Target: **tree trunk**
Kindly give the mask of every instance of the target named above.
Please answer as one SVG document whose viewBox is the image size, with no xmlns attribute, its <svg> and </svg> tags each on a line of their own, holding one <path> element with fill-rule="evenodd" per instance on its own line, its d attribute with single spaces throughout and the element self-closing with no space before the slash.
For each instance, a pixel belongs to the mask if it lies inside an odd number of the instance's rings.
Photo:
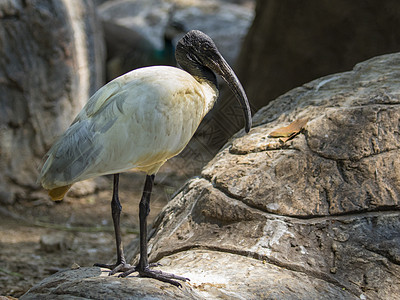
<svg viewBox="0 0 400 300">
<path fill-rule="evenodd" d="M 238 74 L 248 94 L 250 101 L 255 109 L 259 109 L 281 94 L 306 82 L 325 75 L 350 70 L 354 64 L 377 55 L 400 51 L 400 2 L 393 0 L 384 1 L 364 0 L 349 1 L 343 0 L 334 1 L 324 0 L 292 1 L 266 0 L 257 0 L 256 17 L 246 38 L 238 62 Z"/>
</svg>

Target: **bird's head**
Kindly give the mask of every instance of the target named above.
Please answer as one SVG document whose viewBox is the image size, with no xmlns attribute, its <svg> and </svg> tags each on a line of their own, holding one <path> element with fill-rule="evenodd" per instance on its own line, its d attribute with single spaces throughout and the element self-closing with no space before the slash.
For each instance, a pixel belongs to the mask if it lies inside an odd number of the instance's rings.
<svg viewBox="0 0 400 300">
<path fill-rule="evenodd" d="M 197 30 L 192 30 L 185 35 L 178 43 L 176 49 L 176 57 L 178 64 L 187 71 L 195 75 L 199 74 L 203 74 L 202 69 L 206 68 L 221 76 L 228 85 L 238 100 L 244 112 L 245 122 L 245 129 L 248 133 L 252 125 L 251 112 L 246 94 L 241 84 L 233 70 L 222 56 L 211 38 L 202 32 Z"/>
</svg>

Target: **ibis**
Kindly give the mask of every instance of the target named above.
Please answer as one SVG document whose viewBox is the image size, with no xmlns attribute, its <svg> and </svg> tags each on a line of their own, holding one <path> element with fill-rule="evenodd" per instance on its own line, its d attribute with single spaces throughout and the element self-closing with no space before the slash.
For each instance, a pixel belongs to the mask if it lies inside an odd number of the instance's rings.
<svg viewBox="0 0 400 300">
<path fill-rule="evenodd" d="M 219 52 L 212 39 L 201 31 L 193 30 L 184 35 L 177 43 L 175 54 L 177 62 L 181 68 L 166 66 L 155 66 L 136 69 L 117 78 L 103 86 L 91 97 L 66 131 L 54 144 L 45 156 L 46 159 L 39 176 L 40 182 L 53 200 L 61 200 L 73 183 L 102 175 L 114 174 L 113 192 L 111 206 L 116 241 L 117 259 L 116 264 L 95 264 L 101 267 L 110 269 L 110 275 L 118 273 L 120 277 L 125 277 L 134 272 L 138 272 L 139 276 L 152 278 L 181 287 L 180 281 L 185 281 L 190 279 L 160 271 L 148 262 L 147 239 L 147 219 L 150 209 L 150 197 L 156 173 L 165 162 L 182 151 L 191 139 L 204 116 L 210 111 L 219 96 L 216 74 L 224 79 L 239 102 L 244 112 L 245 124 L 245 131 L 249 132 L 252 123 L 249 105 L 244 89 L 232 69 Z M 122 208 L 118 196 L 118 187 L 119 173 L 133 169 L 146 172 L 146 179 L 139 207 L 140 243 L 140 254 L 138 264 L 134 266 L 127 263 L 124 256 L 119 222 Z"/>
</svg>

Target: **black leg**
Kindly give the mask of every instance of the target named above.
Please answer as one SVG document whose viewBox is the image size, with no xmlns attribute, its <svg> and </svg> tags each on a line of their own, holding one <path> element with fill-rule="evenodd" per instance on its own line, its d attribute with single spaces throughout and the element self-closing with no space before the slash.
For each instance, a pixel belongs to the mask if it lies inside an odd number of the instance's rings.
<svg viewBox="0 0 400 300">
<path fill-rule="evenodd" d="M 139 269 L 143 269 L 148 266 L 148 262 L 147 235 L 147 217 L 150 211 L 150 198 L 154 181 L 155 175 L 146 176 L 146 178 L 142 197 L 139 206 L 139 214 L 140 236 L 140 256 L 139 263 L 137 267 Z"/>
<path fill-rule="evenodd" d="M 147 217 L 150 211 L 150 198 L 155 176 L 153 175 L 147 175 L 144 188 L 142 197 L 139 206 L 140 237 L 140 255 L 139 262 L 137 266 L 131 269 L 126 271 L 118 276 L 125 277 L 132 273 L 136 271 L 138 272 L 140 276 L 153 278 L 165 282 L 172 284 L 178 287 L 181 287 L 181 284 L 173 279 L 184 281 L 190 280 L 188 278 L 177 276 L 173 274 L 167 273 L 157 270 L 151 270 L 148 261 L 147 236 Z"/>
<path fill-rule="evenodd" d="M 113 221 L 116 242 L 117 258 L 117 262 L 114 264 L 95 264 L 95 266 L 111 269 L 110 275 L 114 274 L 121 271 L 126 271 L 133 267 L 126 263 L 123 251 L 123 247 L 121 238 L 120 221 L 120 216 L 122 208 L 119 199 L 118 194 L 119 174 L 114 174 L 113 193 L 111 204 L 112 217 Z"/>
</svg>

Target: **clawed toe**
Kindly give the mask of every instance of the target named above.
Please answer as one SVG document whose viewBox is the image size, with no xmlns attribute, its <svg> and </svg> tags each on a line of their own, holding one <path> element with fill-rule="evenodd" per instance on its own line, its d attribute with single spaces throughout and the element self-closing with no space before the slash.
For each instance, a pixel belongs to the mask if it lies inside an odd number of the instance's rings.
<svg viewBox="0 0 400 300">
<path fill-rule="evenodd" d="M 178 287 L 182 287 L 182 285 L 177 281 L 175 280 L 179 280 L 184 282 L 186 281 L 190 281 L 190 279 L 188 278 L 169 273 L 163 272 L 159 270 L 153 270 L 149 268 L 155 266 L 161 265 L 157 263 L 154 264 L 151 264 L 147 267 L 143 269 L 142 270 L 137 267 L 132 267 L 128 270 L 118 275 L 118 277 L 126 277 L 131 274 L 135 272 L 138 272 L 140 277 L 145 277 L 152 278 L 165 282 L 172 284 Z"/>
<path fill-rule="evenodd" d="M 137 268 L 135 267 L 131 267 L 130 269 L 126 270 L 120 274 L 119 273 L 118 277 L 122 278 L 126 277 L 132 273 L 136 272 L 137 270 Z"/>
<path fill-rule="evenodd" d="M 190 281 L 190 279 L 185 277 L 180 276 L 170 273 L 163 272 L 159 270 L 153 270 L 149 268 L 145 268 L 144 270 L 138 270 L 140 276 L 145 277 L 153 278 L 161 281 L 169 283 L 181 288 L 182 286 L 177 280 L 184 281 L 182 282 L 189 281 Z"/>
<path fill-rule="evenodd" d="M 107 264 L 101 264 L 97 263 L 93 265 L 98 267 L 105 268 L 110 269 L 109 276 L 111 276 L 119 272 L 125 272 L 133 268 L 132 267 L 130 264 L 125 263 Z"/>
</svg>

